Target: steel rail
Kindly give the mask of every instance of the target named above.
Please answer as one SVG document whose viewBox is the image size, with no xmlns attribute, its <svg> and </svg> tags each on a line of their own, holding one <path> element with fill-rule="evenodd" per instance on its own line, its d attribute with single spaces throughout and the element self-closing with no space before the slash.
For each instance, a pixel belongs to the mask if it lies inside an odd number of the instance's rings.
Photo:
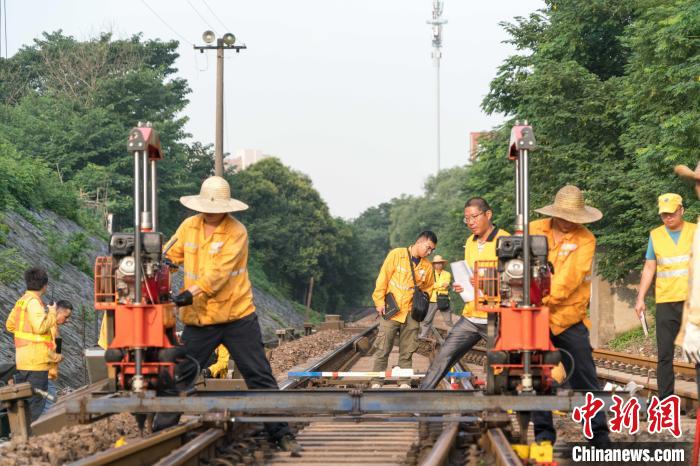
<svg viewBox="0 0 700 466">
<path fill-rule="evenodd" d="M 104 465 L 117 466 L 128 466 L 152 464 L 186 442 L 184 437 L 191 432 L 201 427 L 201 421 L 195 420 L 169 428 L 141 439 L 131 441 L 120 447 L 115 447 L 94 454 L 70 464 L 74 466 L 100 466 Z"/>
<path fill-rule="evenodd" d="M 326 370 L 336 370 L 342 366 L 356 351 L 356 343 L 365 338 L 370 338 L 377 330 L 379 325 L 378 323 L 369 327 L 346 342 L 338 348 L 328 353 L 313 363 L 302 371 L 307 372 L 317 371 L 321 369 Z M 303 385 L 309 378 L 289 378 L 279 384 L 280 390 L 288 390 Z"/>
<path fill-rule="evenodd" d="M 593 358 L 602 362 L 607 361 L 621 363 L 626 365 L 635 366 L 656 370 L 658 362 L 656 358 L 652 358 L 609 350 L 601 349 L 593 349 Z M 674 372 L 693 379 L 696 377 L 695 365 L 690 363 L 679 361 L 673 361 Z M 471 352 L 485 355 L 487 349 L 482 346 L 476 346 L 472 348 Z"/>
<path fill-rule="evenodd" d="M 448 461 L 449 453 L 456 440 L 459 429 L 459 422 L 448 422 L 443 428 L 443 430 L 425 459 L 421 462 L 421 466 L 443 466 Z"/>
<path fill-rule="evenodd" d="M 523 464 L 519 457 L 512 448 L 505 435 L 501 429 L 493 428 L 487 431 L 485 436 L 485 442 L 487 447 L 495 455 L 495 464 L 498 466 L 522 466 Z"/>
<path fill-rule="evenodd" d="M 185 465 L 192 460 L 200 457 L 203 452 L 208 450 L 220 439 L 225 435 L 223 429 L 217 428 L 210 428 L 203 432 L 196 437 L 175 450 L 155 463 L 154 466 L 180 466 Z"/>
<path fill-rule="evenodd" d="M 192 414 L 211 413 L 217 411 L 245 415 L 294 415 L 345 414 L 356 416 L 367 414 L 402 414 L 406 413 L 435 414 L 456 414 L 494 409 L 519 411 L 548 410 L 571 411 L 574 407 L 585 405 L 584 392 L 566 392 L 560 395 L 532 396 L 502 395 L 490 397 L 476 391 L 412 390 L 348 390 L 294 390 L 290 391 L 262 390 L 252 390 L 232 392 L 217 392 L 209 396 L 175 397 L 145 397 L 134 394 L 110 399 L 99 398 L 95 399 L 83 398 L 66 402 L 66 412 L 82 415 L 123 412 L 141 413 L 160 412 L 184 412 Z M 596 392 L 599 398 L 612 402 L 610 392 Z"/>
</svg>

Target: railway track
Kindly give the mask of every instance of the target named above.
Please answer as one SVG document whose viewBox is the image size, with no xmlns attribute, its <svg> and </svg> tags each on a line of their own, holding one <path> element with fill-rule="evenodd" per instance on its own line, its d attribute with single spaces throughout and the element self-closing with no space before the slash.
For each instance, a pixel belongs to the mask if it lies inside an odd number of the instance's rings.
<svg viewBox="0 0 700 466">
<path fill-rule="evenodd" d="M 83 466 L 112 465 L 155 465 L 163 466 L 207 464 L 212 465 L 264 464 L 277 465 L 303 465 L 340 464 L 344 466 L 363 465 L 442 465 L 489 464 L 518 465 L 522 464 L 511 448 L 504 431 L 497 428 L 486 429 L 481 425 L 482 420 L 474 417 L 472 422 L 451 422 L 447 416 L 444 422 L 420 422 L 387 416 L 381 416 L 360 422 L 348 418 L 330 417 L 297 424 L 297 439 L 303 448 L 302 457 L 293 457 L 289 453 L 276 450 L 261 433 L 255 431 L 255 424 L 244 422 L 228 422 L 229 417 L 212 422 L 210 418 L 193 418 L 169 429 L 87 457 L 73 464 Z M 339 371 L 350 370 L 366 362 L 367 355 L 377 331 L 376 325 L 360 332 L 339 348 L 317 359 L 303 371 Z M 317 381 L 302 378 L 286 380 L 280 383 L 280 389 L 287 390 L 313 387 Z"/>
<path fill-rule="evenodd" d="M 599 379 L 604 382 L 610 382 L 623 386 L 632 381 L 636 384 L 643 387 L 639 390 L 644 394 L 653 394 L 658 392 L 656 380 L 656 370 L 657 360 L 653 358 L 607 350 L 597 349 L 592 353 L 596 365 Z M 675 392 L 681 399 L 685 409 L 691 411 L 698 403 L 695 365 L 679 361 L 674 361 L 674 371 L 676 378 L 676 388 Z M 465 360 L 468 364 L 483 365 L 486 357 L 486 347 L 476 346 L 465 356 Z"/>
</svg>

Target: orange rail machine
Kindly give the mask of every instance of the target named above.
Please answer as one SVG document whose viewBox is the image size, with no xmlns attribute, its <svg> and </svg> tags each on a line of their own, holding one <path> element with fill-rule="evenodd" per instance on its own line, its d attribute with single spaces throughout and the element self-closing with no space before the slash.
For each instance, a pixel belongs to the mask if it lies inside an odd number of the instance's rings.
<svg viewBox="0 0 700 466">
<path fill-rule="evenodd" d="M 547 237 L 529 234 L 528 219 L 529 202 L 528 189 L 528 154 L 537 147 L 533 131 L 527 123 L 516 123 L 511 132 L 508 156 L 515 164 L 516 210 L 516 235 L 498 238 L 496 249 L 498 261 L 480 261 L 475 264 L 477 307 L 488 312 L 487 373 L 486 391 L 490 394 L 527 394 L 548 393 L 552 387 L 551 369 L 560 362 L 560 353 L 552 344 L 549 335 L 549 309 L 542 305 L 542 299 L 549 293 L 552 268 L 547 259 L 548 251 Z"/>
<path fill-rule="evenodd" d="M 184 349 L 178 344 L 175 332 L 175 305 L 171 302 L 169 266 L 164 259 L 163 236 L 157 229 L 157 162 L 163 158 L 159 136 L 149 123 L 139 125 L 130 131 L 126 149 L 134 156 L 134 232 L 114 233 L 110 237 L 109 255 L 96 258 L 94 288 L 95 310 L 104 310 L 107 321 L 108 348 L 105 353 L 105 359 L 116 379 L 116 389 L 139 392 L 148 389 L 165 389 L 172 385 L 176 360 L 184 357 Z"/>
</svg>

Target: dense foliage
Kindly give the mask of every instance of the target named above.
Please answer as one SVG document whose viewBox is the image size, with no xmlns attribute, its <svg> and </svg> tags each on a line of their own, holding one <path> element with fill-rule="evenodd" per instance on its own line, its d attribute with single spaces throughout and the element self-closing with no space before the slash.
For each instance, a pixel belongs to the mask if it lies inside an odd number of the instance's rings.
<svg viewBox="0 0 700 466">
<path fill-rule="evenodd" d="M 531 155 L 531 205 L 533 210 L 551 202 L 557 190 L 569 182 L 583 189 L 589 202 L 603 211 L 604 219 L 590 226 L 598 238 L 598 271 L 611 280 L 621 279 L 642 265 L 648 230 L 660 223 L 656 211 L 656 196 L 666 192 L 677 192 L 686 199 L 686 219 L 693 219 L 700 211 L 691 187 L 672 174 L 673 165 L 681 163 L 694 167 L 700 158 L 700 3 L 693 0 L 641 0 L 622 2 L 615 0 L 547 0 L 543 9 L 503 25 L 518 53 L 503 61 L 482 104 L 485 112 L 506 114 L 506 122 L 481 139 L 478 160 L 471 166 L 449 170 L 428 179 L 423 196 L 398 198 L 382 205 L 381 219 L 372 208 L 355 220 L 356 225 L 372 224 L 373 251 L 407 244 L 422 228 L 433 228 L 439 235 L 438 253 L 453 259 L 460 258 L 467 231 L 461 223 L 461 206 L 468 197 L 478 195 L 487 198 L 494 208 L 496 224 L 511 229 L 514 215 L 513 167 L 505 155 L 513 121 L 527 119 L 533 126 L 540 149 Z M 371 263 L 375 275 L 380 261 Z M 372 289 L 365 279 L 366 294 Z"/>
</svg>

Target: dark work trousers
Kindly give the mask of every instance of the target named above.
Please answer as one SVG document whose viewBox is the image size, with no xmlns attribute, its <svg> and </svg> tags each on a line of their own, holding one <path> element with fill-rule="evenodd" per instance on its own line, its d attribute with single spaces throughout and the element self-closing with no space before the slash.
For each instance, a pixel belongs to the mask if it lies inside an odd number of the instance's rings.
<svg viewBox="0 0 700 466">
<path fill-rule="evenodd" d="M 273 374 L 269 362 L 266 358 L 257 314 L 253 313 L 239 320 L 227 323 L 200 327 L 194 326 L 185 326 L 182 336 L 182 340 L 184 344 L 188 355 L 197 360 L 201 369 L 205 368 L 208 360 L 220 343 L 224 344 L 242 375 L 249 389 L 279 389 Z M 269 436 L 276 441 L 287 435 L 292 435 L 286 423 L 265 423 L 265 428 Z M 174 416 L 159 414 L 154 421 L 154 430 L 160 430 L 175 424 L 179 419 L 179 415 Z M 185 367 L 181 372 L 190 371 L 192 367 Z M 182 364 L 192 365 L 189 360 Z M 270 397 L 276 396 L 271 392 Z"/>
<path fill-rule="evenodd" d="M 579 322 L 558 335 L 550 334 L 553 345 L 570 353 L 574 360 L 575 366 L 572 373 L 571 358 L 566 354 L 562 354 L 562 360 L 567 376 L 571 375 L 566 386 L 576 390 L 601 390 L 592 356 L 592 349 L 588 329 L 583 323 Z M 556 439 L 556 432 L 553 425 L 552 413 L 548 411 L 537 411 L 532 413 L 536 441 L 550 440 L 553 444 Z M 607 422 L 604 410 L 600 410 L 592 420 L 593 443 L 608 443 L 608 431 Z"/>
<path fill-rule="evenodd" d="M 684 301 L 675 302 L 659 303 L 656 306 L 656 336 L 658 352 L 657 373 L 657 383 L 659 391 L 659 398 L 663 399 L 674 393 L 675 378 L 674 375 L 673 360 L 675 347 L 674 342 L 678 334 L 681 325 Z"/>
<path fill-rule="evenodd" d="M 428 370 L 420 385 L 419 389 L 434 389 L 451 368 L 456 363 L 483 338 L 486 339 L 486 333 L 487 325 L 474 323 L 464 317 L 460 317 L 456 324 L 451 328 L 438 354 L 430 365 Z"/>
<path fill-rule="evenodd" d="M 48 371 L 32 371 L 20 370 L 15 373 L 14 377 L 15 383 L 21 383 L 26 382 L 30 383 L 31 387 L 42 390 L 45 392 L 48 390 Z M 29 405 L 31 413 L 31 420 L 32 422 L 39 418 L 43 411 L 46 399 L 38 394 L 34 394 L 29 401 Z"/>
</svg>

